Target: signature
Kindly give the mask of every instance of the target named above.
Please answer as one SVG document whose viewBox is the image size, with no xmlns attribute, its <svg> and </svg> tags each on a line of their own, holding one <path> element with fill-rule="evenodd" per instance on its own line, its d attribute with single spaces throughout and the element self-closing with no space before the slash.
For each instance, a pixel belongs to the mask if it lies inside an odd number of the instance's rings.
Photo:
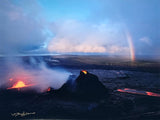
<svg viewBox="0 0 160 120">
<path fill-rule="evenodd" d="M 23 113 L 18 112 L 16 113 L 10 113 L 12 114 L 10 115 L 15 117 L 19 116 L 23 117 L 29 115 L 33 115 L 37 113 L 35 112 L 29 112 L 31 113 L 27 112 L 21 112 Z"/>
</svg>

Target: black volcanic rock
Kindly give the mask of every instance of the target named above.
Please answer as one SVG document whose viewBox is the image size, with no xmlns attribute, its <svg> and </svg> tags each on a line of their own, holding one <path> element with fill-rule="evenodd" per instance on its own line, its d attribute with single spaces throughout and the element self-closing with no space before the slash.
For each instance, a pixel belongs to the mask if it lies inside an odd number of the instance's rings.
<svg viewBox="0 0 160 120">
<path fill-rule="evenodd" d="M 104 85 L 100 82 L 97 76 L 90 73 L 86 71 L 81 71 L 80 74 L 76 80 L 70 79 L 57 91 L 57 94 L 61 95 L 65 97 L 75 97 L 75 98 L 88 100 L 93 99 L 91 100 L 95 99 L 99 99 L 105 96 L 106 94 L 107 96 L 107 90 Z"/>
</svg>

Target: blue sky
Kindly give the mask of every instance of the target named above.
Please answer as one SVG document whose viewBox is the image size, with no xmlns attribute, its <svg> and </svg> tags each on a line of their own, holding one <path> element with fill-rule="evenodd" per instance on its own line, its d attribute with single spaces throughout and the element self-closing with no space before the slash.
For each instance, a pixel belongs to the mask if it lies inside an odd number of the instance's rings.
<svg viewBox="0 0 160 120">
<path fill-rule="evenodd" d="M 160 46 L 160 13 L 159 15 L 160 7 L 160 0 L 142 0 L 138 1 L 134 0 L 3 0 L 5 1 L 0 0 L 0 14 L 1 12 L 0 20 L 1 24 L 0 31 L 0 54 L 45 54 L 51 53 L 88 54 L 125 55 L 129 55 L 130 51 L 129 44 L 126 35 L 129 32 L 134 47 L 135 55 L 152 55 L 159 56 Z"/>
<path fill-rule="evenodd" d="M 88 1 L 83 1 L 85 0 L 79 1 L 72 0 L 68 1 L 52 0 L 44 1 L 46 0 L 42 0 L 37 2 L 39 2 L 39 3 L 42 7 L 44 11 L 44 15 L 45 15 L 47 20 L 50 21 L 52 21 L 62 19 L 69 19 L 67 18 L 74 19 L 78 19 L 83 20 L 87 18 L 90 14 L 92 8 L 91 7 L 95 5 L 89 5 Z"/>
</svg>

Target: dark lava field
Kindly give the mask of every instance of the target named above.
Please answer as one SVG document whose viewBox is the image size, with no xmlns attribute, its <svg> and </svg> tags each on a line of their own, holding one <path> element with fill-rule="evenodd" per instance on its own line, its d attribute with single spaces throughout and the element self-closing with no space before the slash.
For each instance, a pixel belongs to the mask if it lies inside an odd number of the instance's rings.
<svg viewBox="0 0 160 120">
<path fill-rule="evenodd" d="M 6 84 L 3 79 L 4 79 L 3 75 L 7 75 L 7 71 L 9 68 L 5 68 L 5 62 L 7 58 L 0 58 L 1 63 L 0 74 L 1 83 L 0 94 L 0 118 L 13 120 L 18 119 L 85 119 L 95 119 L 102 120 L 100 119 L 115 120 L 159 120 L 160 116 L 160 62 L 153 60 L 146 60 L 140 59 L 135 61 L 131 61 L 128 59 L 118 58 L 118 56 L 114 57 L 102 56 L 55 56 L 45 56 L 41 57 L 37 56 L 29 57 L 27 56 L 21 57 L 23 63 L 29 66 L 33 66 L 31 58 L 34 59 L 34 67 L 38 66 L 42 60 L 48 68 L 62 68 L 69 72 L 70 74 L 66 82 L 59 89 L 55 89 L 50 86 L 49 90 L 41 92 L 37 92 L 36 90 L 23 88 L 19 89 L 7 89 Z M 124 89 L 129 91 L 121 91 L 117 89 L 125 90 Z M 87 73 L 81 71 L 83 70 L 87 71 Z M 137 91 L 143 91 L 138 93 Z M 130 91 L 127 89 L 131 89 Z"/>
</svg>

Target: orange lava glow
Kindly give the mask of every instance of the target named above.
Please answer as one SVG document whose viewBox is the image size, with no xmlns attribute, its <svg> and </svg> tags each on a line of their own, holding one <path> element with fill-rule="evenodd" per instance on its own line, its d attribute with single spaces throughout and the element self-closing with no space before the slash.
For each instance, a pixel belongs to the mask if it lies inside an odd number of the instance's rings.
<svg viewBox="0 0 160 120">
<path fill-rule="evenodd" d="M 51 91 L 51 88 L 48 88 L 47 90 L 48 92 Z"/>
<path fill-rule="evenodd" d="M 24 82 L 22 81 L 17 82 L 16 84 L 14 84 L 12 88 L 18 88 L 25 87 L 26 86 Z"/>
<path fill-rule="evenodd" d="M 11 87 L 6 89 L 13 89 L 17 88 L 18 89 L 31 86 L 33 85 L 26 85 L 23 81 L 19 81 L 16 83 Z"/>
<path fill-rule="evenodd" d="M 120 92 L 125 92 L 125 90 L 119 89 L 116 90 Z"/>
<path fill-rule="evenodd" d="M 139 91 L 135 89 L 125 88 L 123 89 L 117 89 L 117 91 L 127 93 L 135 94 L 144 95 L 151 96 L 160 97 L 160 94 L 146 91 Z"/>
<path fill-rule="evenodd" d="M 160 97 L 160 94 L 155 93 L 151 92 L 147 92 L 145 93 L 149 96 L 153 96 Z"/>
<path fill-rule="evenodd" d="M 82 70 L 83 73 L 86 74 L 87 74 L 87 71 L 86 70 Z"/>
</svg>

